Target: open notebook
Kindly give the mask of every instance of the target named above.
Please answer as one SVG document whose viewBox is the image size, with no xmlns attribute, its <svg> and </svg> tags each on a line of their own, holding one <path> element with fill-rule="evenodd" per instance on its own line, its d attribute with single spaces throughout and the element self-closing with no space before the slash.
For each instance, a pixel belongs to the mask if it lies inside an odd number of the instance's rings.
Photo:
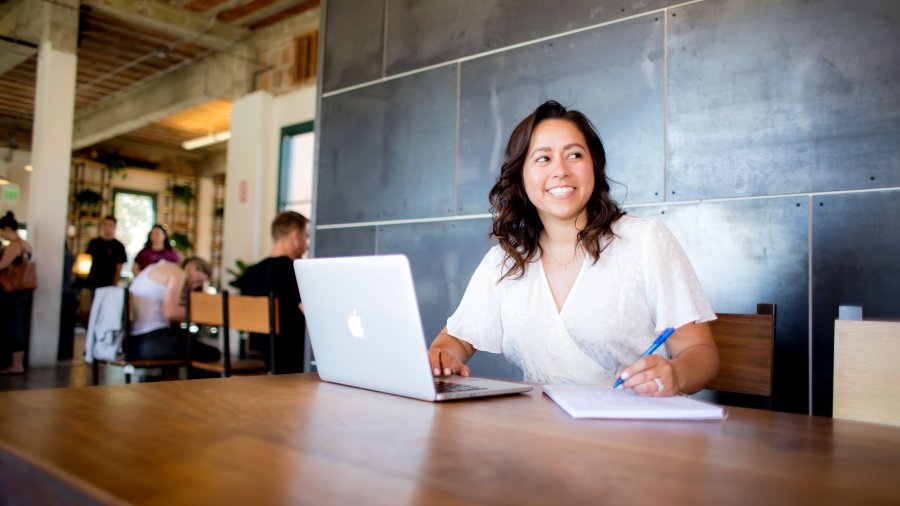
<svg viewBox="0 0 900 506">
<path fill-rule="evenodd" d="M 558 385 L 544 385 L 542 391 L 574 418 L 656 419 L 725 419 L 726 411 L 724 407 L 683 396 L 665 397 L 642 397 L 630 390 L 605 387 Z"/>
</svg>

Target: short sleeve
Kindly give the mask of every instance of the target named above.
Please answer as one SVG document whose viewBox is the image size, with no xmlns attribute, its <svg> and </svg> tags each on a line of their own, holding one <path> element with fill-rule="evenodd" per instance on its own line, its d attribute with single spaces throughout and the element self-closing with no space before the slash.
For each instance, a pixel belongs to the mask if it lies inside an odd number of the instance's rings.
<svg viewBox="0 0 900 506">
<path fill-rule="evenodd" d="M 116 263 L 126 263 L 127 259 L 126 251 L 124 247 L 121 243 L 117 243 L 117 252 Z"/>
<path fill-rule="evenodd" d="M 502 353 L 502 325 L 497 283 L 500 276 L 500 265 L 502 261 L 502 251 L 496 246 L 487 253 L 471 278 L 464 295 L 457 309 L 447 321 L 447 330 L 450 335 L 466 341 L 478 350 L 496 353 Z"/>
<path fill-rule="evenodd" d="M 668 327 L 679 327 L 688 323 L 710 321 L 716 318 L 709 303 L 705 297 L 700 283 L 685 253 L 674 236 L 665 225 L 657 221 L 652 221 L 647 234 L 644 253 L 645 257 L 644 266 L 648 308 L 654 319 L 655 329 L 658 333 Z"/>
<path fill-rule="evenodd" d="M 148 249 L 144 248 L 137 254 L 133 262 L 143 269 L 147 266 L 147 255 Z"/>
</svg>

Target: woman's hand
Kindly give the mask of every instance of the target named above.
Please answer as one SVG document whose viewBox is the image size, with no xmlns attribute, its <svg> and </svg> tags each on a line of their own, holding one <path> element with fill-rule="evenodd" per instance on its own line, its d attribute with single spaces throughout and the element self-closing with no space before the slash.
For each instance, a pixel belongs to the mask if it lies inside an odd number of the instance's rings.
<svg viewBox="0 0 900 506">
<path fill-rule="evenodd" d="M 471 344 L 456 338 L 448 334 L 445 327 L 435 339 L 428 351 L 429 358 L 432 370 L 434 376 L 449 375 L 457 374 L 466 377 L 470 375 L 470 369 L 463 363 L 468 360 L 475 351 Z"/>
<path fill-rule="evenodd" d="M 690 323 L 678 328 L 666 342 L 666 346 L 672 358 L 668 361 L 662 355 L 650 355 L 639 359 L 622 370 L 623 388 L 630 388 L 640 395 L 655 396 L 671 396 L 682 393 L 692 394 L 704 388 L 717 374 L 719 365 L 718 351 L 707 323 Z"/>
<path fill-rule="evenodd" d="M 643 357 L 623 369 L 620 375 L 624 382 L 621 388 L 630 388 L 639 395 L 659 397 L 672 396 L 680 392 L 678 377 L 675 368 L 662 356 L 653 354 Z"/>
<path fill-rule="evenodd" d="M 432 347 L 429 351 L 429 358 L 434 376 L 448 375 L 453 375 L 470 376 L 470 370 L 456 355 L 453 351 L 449 349 Z"/>
</svg>

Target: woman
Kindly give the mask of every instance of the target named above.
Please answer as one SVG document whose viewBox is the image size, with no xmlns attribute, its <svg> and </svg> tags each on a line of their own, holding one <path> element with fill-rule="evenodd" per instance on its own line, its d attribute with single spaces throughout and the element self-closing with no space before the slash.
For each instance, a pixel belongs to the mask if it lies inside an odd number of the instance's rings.
<svg viewBox="0 0 900 506">
<path fill-rule="evenodd" d="M 144 268 L 161 260 L 165 260 L 178 264 L 180 261 L 180 257 L 176 251 L 172 248 L 166 229 L 160 224 L 156 224 L 152 228 L 148 235 L 148 238 L 143 249 L 136 256 L 133 264 L 132 271 L 135 276 Z"/>
<path fill-rule="evenodd" d="M 718 353 L 706 322 L 715 318 L 687 258 L 670 232 L 660 222 L 626 216 L 609 194 L 604 147 L 591 122 L 582 114 L 551 101 L 542 104 L 516 127 L 509 140 L 499 178 L 490 193 L 493 218 L 492 234 L 500 243 L 488 252 L 472 277 L 460 305 L 431 345 L 429 356 L 435 375 L 470 374 L 465 363 L 478 349 L 501 354 L 523 371 L 526 382 L 612 385 L 619 370 L 625 387 L 643 395 L 666 396 L 699 391 L 718 371 Z M 664 350 L 639 358 L 664 328 L 676 327 Z"/>
<path fill-rule="evenodd" d="M 183 358 L 187 356 L 188 336 L 170 333 L 170 323 L 184 321 L 186 308 L 180 303 L 185 290 L 200 291 L 211 275 L 212 269 L 208 262 L 195 256 L 185 260 L 182 266 L 166 261 L 162 261 L 152 264 L 138 274 L 129 286 L 134 314 L 132 325 L 132 334 L 128 340 L 128 356 L 135 359 L 152 359 Z M 217 349 L 202 343 L 192 337 L 192 355 L 196 360 L 217 361 L 221 356 Z"/>
<path fill-rule="evenodd" d="M 32 292 L 24 292 L 10 293 L 0 292 L 0 326 L 2 326 L 2 351 L 0 358 L 4 364 L 11 353 L 11 365 L 0 370 L 0 374 L 19 374 L 24 373 L 24 353 L 28 330 Z M 6 269 L 13 264 L 21 264 L 24 260 L 25 255 L 32 256 L 32 247 L 28 242 L 20 238 L 18 234 L 18 224 L 12 212 L 8 212 L 0 220 L 0 238 L 9 242 L 0 259 L 0 270 Z"/>
</svg>

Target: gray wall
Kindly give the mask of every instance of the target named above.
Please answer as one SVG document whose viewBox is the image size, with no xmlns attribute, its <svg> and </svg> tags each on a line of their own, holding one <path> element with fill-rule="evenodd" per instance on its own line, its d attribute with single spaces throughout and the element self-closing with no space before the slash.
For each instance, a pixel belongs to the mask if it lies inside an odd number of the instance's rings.
<svg viewBox="0 0 900 506">
<path fill-rule="evenodd" d="M 830 415 L 834 318 L 839 304 L 862 304 L 867 318 L 900 318 L 900 226 L 900 47 L 895 43 L 900 23 L 900 2 L 885 0 L 707 0 L 686 4 L 665 0 L 547 1 L 539 0 L 328 0 L 323 8 L 324 70 L 320 75 L 319 146 L 316 177 L 314 255 L 321 256 L 403 252 L 411 258 L 426 334 L 434 336 L 457 305 L 468 279 L 490 244 L 487 193 L 497 175 L 505 142 L 514 124 L 550 97 L 584 112 L 594 121 L 607 147 L 614 195 L 632 214 L 661 219 L 672 229 L 688 253 L 716 312 L 754 312 L 757 302 L 778 304 L 774 409 Z M 472 366 L 478 374 L 519 377 L 521 373 L 498 357 L 480 353 Z"/>
</svg>

